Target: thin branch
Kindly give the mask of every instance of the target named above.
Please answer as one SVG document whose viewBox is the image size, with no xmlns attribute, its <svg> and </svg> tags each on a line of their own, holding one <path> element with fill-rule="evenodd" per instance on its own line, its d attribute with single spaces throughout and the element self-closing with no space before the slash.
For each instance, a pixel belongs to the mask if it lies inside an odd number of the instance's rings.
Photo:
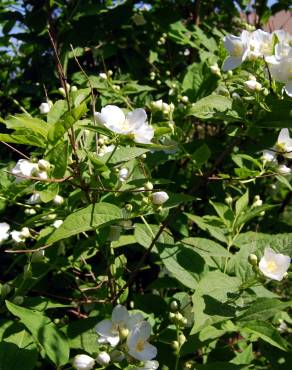
<svg viewBox="0 0 292 370">
<path fill-rule="evenodd" d="M 3 141 L 0 141 L 0 143 L 1 143 L 6 146 L 10 148 L 12 150 L 19 154 L 23 157 L 29 160 L 30 160 L 30 158 L 22 152 L 15 148 L 11 145 Z"/>
</svg>

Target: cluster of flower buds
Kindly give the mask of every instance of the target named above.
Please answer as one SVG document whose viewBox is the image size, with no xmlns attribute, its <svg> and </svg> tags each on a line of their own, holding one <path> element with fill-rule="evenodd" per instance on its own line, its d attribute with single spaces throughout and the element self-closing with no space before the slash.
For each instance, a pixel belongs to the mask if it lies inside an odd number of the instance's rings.
<svg viewBox="0 0 292 370">
<path fill-rule="evenodd" d="M 160 111 L 164 114 L 167 115 L 171 114 L 174 110 L 174 106 L 173 103 L 168 104 L 164 102 L 161 99 L 156 101 L 151 102 L 151 107 L 153 110 Z"/>
<path fill-rule="evenodd" d="M 289 256 L 274 252 L 271 248 L 265 248 L 263 255 L 258 264 L 258 257 L 254 254 L 250 254 L 248 258 L 249 263 L 254 267 L 254 271 L 259 271 L 265 276 L 273 280 L 281 281 L 283 279 L 287 277 L 287 271 L 289 267 L 291 260 Z"/>
<path fill-rule="evenodd" d="M 24 180 L 28 177 L 36 177 L 40 179 L 40 180 L 44 180 L 48 179 L 48 170 L 49 172 L 51 166 L 49 162 L 43 159 L 39 160 L 37 163 L 29 161 L 30 160 L 24 159 L 19 159 L 14 168 L 10 171 L 16 178 L 16 182 L 20 182 Z"/>
</svg>

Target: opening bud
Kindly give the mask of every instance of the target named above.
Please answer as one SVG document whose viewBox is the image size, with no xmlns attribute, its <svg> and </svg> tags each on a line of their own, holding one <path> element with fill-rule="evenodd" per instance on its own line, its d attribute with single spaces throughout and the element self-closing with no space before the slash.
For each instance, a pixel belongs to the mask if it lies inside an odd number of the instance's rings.
<svg viewBox="0 0 292 370">
<path fill-rule="evenodd" d="M 108 365 L 111 359 L 109 354 L 106 352 L 104 351 L 99 353 L 96 359 L 96 362 L 102 366 L 104 366 Z"/>
<path fill-rule="evenodd" d="M 257 266 L 258 262 L 258 259 L 256 255 L 254 254 L 250 254 L 248 257 L 248 261 L 251 265 L 256 266 Z"/>
</svg>

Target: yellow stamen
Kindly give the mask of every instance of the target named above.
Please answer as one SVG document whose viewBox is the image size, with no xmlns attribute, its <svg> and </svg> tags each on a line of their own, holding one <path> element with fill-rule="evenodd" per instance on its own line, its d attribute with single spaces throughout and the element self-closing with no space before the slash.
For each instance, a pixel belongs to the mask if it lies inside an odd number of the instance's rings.
<svg viewBox="0 0 292 370">
<path fill-rule="evenodd" d="M 137 341 L 135 348 L 137 352 L 140 352 L 144 350 L 145 343 L 144 341 L 140 339 L 140 340 Z"/>
<path fill-rule="evenodd" d="M 269 271 L 269 272 L 273 273 L 277 271 L 277 263 L 276 265 L 275 261 L 268 261 L 267 264 L 267 268 Z"/>
</svg>

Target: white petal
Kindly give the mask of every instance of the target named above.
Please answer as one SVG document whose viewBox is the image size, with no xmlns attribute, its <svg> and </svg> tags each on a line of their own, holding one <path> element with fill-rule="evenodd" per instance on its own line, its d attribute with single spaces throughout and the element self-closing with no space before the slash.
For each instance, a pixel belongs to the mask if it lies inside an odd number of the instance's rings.
<svg viewBox="0 0 292 370">
<path fill-rule="evenodd" d="M 238 67 L 242 62 L 242 57 L 235 57 L 229 56 L 224 62 L 222 67 L 222 71 L 226 72 L 227 71 L 232 70 Z"/>
<path fill-rule="evenodd" d="M 120 133 L 122 125 L 124 124 L 125 120 L 125 116 L 123 112 L 119 107 L 112 105 L 108 105 L 101 109 L 101 113 L 96 113 L 96 117 L 99 122 L 109 129 L 115 132 Z"/>
<path fill-rule="evenodd" d="M 129 354 L 133 357 L 141 361 L 145 361 L 150 360 L 156 357 L 157 353 L 157 348 L 147 342 L 145 344 L 144 342 L 144 347 L 142 351 L 136 351 L 135 348 L 130 348 L 129 350 Z"/>
<path fill-rule="evenodd" d="M 127 322 L 127 328 L 130 330 L 132 330 L 134 327 L 136 325 L 143 321 L 143 319 L 144 319 L 142 314 L 141 313 L 138 313 L 134 314 L 130 315 L 130 316 Z"/>
<path fill-rule="evenodd" d="M 154 130 L 150 125 L 146 124 L 145 124 L 135 131 L 134 129 L 134 140 L 136 143 L 149 144 L 150 144 L 152 139 L 154 135 Z"/>
<path fill-rule="evenodd" d="M 116 324 L 118 325 L 125 326 L 127 321 L 129 317 L 129 314 L 127 310 L 124 306 L 120 305 L 118 305 L 113 309 L 112 314 L 112 321 Z"/>
<path fill-rule="evenodd" d="M 129 112 L 126 117 L 130 124 L 133 128 L 138 129 L 142 126 L 147 122 L 147 115 L 144 109 L 140 108 L 137 108 L 139 109 L 135 109 L 133 112 Z"/>
<path fill-rule="evenodd" d="M 96 332 L 100 335 L 104 337 L 108 337 L 115 336 L 116 333 L 118 336 L 118 332 L 115 329 L 112 321 L 108 319 L 104 319 L 106 320 L 103 320 L 96 325 Z"/>
<path fill-rule="evenodd" d="M 292 80 L 288 80 L 290 81 L 286 82 L 285 89 L 285 91 L 289 97 L 292 97 Z"/>
<path fill-rule="evenodd" d="M 277 142 L 280 143 L 287 143 L 285 142 L 290 141 L 289 129 L 288 128 L 284 128 L 280 131 Z"/>
</svg>

